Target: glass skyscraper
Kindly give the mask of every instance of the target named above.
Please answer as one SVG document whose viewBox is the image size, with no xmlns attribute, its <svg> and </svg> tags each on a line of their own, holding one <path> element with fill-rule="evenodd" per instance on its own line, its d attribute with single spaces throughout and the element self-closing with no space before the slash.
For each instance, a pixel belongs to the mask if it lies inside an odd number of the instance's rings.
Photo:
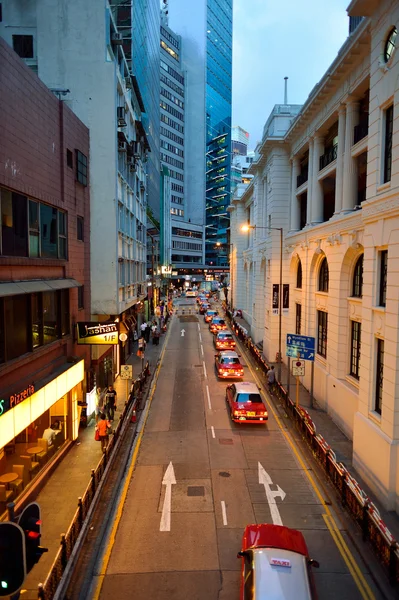
<svg viewBox="0 0 399 600">
<path fill-rule="evenodd" d="M 206 48 L 207 52 L 206 69 L 206 260 L 207 264 L 223 266 L 228 264 L 229 246 L 229 214 L 226 208 L 230 203 L 231 139 L 232 71 L 232 0 L 207 0 L 207 39 Z"/>
</svg>

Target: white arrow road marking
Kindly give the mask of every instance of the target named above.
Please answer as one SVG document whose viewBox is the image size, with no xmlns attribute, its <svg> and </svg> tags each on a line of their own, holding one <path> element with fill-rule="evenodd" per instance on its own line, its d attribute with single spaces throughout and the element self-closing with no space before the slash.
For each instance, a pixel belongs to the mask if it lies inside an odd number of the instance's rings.
<svg viewBox="0 0 399 600">
<path fill-rule="evenodd" d="M 215 431 L 213 426 L 211 426 L 211 430 L 213 439 L 215 439 Z"/>
<path fill-rule="evenodd" d="M 204 354 L 203 347 L 201 343 L 201 347 L 200 345 L 201 349 L 201 353 L 203 357 Z"/>
<path fill-rule="evenodd" d="M 165 493 L 164 502 L 162 511 L 162 515 L 160 525 L 160 531 L 170 531 L 171 527 L 171 505 L 172 489 L 172 485 L 176 484 L 176 481 L 173 466 L 171 461 L 166 470 L 161 484 L 166 486 Z"/>
<path fill-rule="evenodd" d="M 277 496 L 284 500 L 286 493 L 277 485 L 277 491 L 272 491 L 270 487 L 273 483 L 271 478 L 269 474 L 264 469 L 260 462 L 258 462 L 258 466 L 259 484 L 264 486 L 273 522 L 276 525 L 283 525 L 283 524 L 275 499 Z"/>
<path fill-rule="evenodd" d="M 227 519 L 226 506 L 224 501 L 221 501 L 222 517 L 223 521 L 223 525 L 226 526 L 227 526 Z"/>
<path fill-rule="evenodd" d="M 203 360 L 203 364 L 204 374 L 205 378 L 207 378 L 207 374 L 205 362 Z"/>
<path fill-rule="evenodd" d="M 209 410 L 212 410 L 210 395 L 209 391 L 209 387 L 207 386 L 206 385 L 207 397 Z"/>
<path fill-rule="evenodd" d="M 184 337 L 185 333 L 185 329 L 182 329 L 181 332 L 181 337 Z"/>
</svg>

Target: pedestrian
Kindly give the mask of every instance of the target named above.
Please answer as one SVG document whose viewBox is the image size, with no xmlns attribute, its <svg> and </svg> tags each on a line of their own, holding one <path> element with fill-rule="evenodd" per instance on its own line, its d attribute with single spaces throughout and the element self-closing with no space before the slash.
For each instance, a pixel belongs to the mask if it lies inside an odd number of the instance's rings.
<svg viewBox="0 0 399 600">
<path fill-rule="evenodd" d="M 117 393 L 114 389 L 112 385 L 110 385 L 107 390 L 105 396 L 105 403 L 104 407 L 105 413 L 109 421 L 113 422 L 114 418 L 114 413 L 116 409 L 116 403 Z"/>
<path fill-rule="evenodd" d="M 147 326 L 147 324 L 145 320 L 141 325 L 140 328 L 141 333 L 141 337 L 145 338 L 145 333 Z"/>
<path fill-rule="evenodd" d="M 103 396 L 102 391 L 100 387 L 97 387 L 96 393 L 95 408 L 95 419 L 97 425 L 99 418 L 99 416 L 103 409 Z"/>
<path fill-rule="evenodd" d="M 275 377 L 275 375 L 274 366 L 271 366 L 271 367 L 267 373 L 267 379 L 270 392 L 273 388 L 276 380 Z"/>
<path fill-rule="evenodd" d="M 108 443 L 109 435 L 111 424 L 105 417 L 104 413 L 101 413 L 99 422 L 96 427 L 98 431 L 100 437 L 101 447 L 102 452 L 105 453 Z"/>
<path fill-rule="evenodd" d="M 144 334 L 145 332 L 145 339 L 146 343 L 148 343 L 150 339 L 151 330 L 151 326 L 150 322 L 147 322 L 146 324 L 146 328 Z"/>
</svg>

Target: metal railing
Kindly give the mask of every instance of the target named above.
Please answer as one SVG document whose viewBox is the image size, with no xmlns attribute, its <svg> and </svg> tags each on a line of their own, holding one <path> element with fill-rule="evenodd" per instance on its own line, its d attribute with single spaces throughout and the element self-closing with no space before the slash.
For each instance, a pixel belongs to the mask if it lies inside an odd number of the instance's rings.
<svg viewBox="0 0 399 600">
<path fill-rule="evenodd" d="M 357 143 L 368 135 L 368 116 L 367 114 L 367 118 L 360 120 L 359 124 L 354 127 L 354 140 L 353 144 Z"/>
<path fill-rule="evenodd" d="M 300 173 L 297 177 L 297 187 L 299 187 L 308 181 L 308 171 L 306 168 L 306 170 Z"/>
<path fill-rule="evenodd" d="M 336 159 L 337 157 L 337 150 L 338 146 L 336 143 L 335 145 L 330 147 L 326 149 L 324 154 L 319 158 L 319 170 L 321 170 Z"/>
<path fill-rule="evenodd" d="M 91 477 L 83 496 L 78 498 L 78 505 L 69 527 L 66 533 L 61 535 L 61 540 L 59 549 L 44 583 L 38 585 L 38 600 L 51 600 L 56 592 L 57 589 L 82 529 L 83 525 L 103 476 L 107 465 L 113 458 L 113 450 L 117 441 L 120 436 L 122 427 L 132 406 L 134 411 L 140 408 L 143 392 L 144 385 L 150 373 L 149 362 L 147 361 L 139 377 L 132 383 L 129 397 L 125 405 L 116 428 L 108 443 L 106 450 L 96 468 L 91 470 Z"/>
<path fill-rule="evenodd" d="M 295 402 L 289 397 L 288 390 L 278 381 L 275 385 L 275 392 L 277 396 L 284 405 L 287 412 L 293 420 L 315 457 L 323 468 L 327 477 L 334 486 L 340 496 L 341 502 L 361 530 L 364 542 L 369 543 L 387 574 L 391 585 L 399 585 L 399 545 L 383 521 L 377 508 L 348 471 L 343 462 L 338 462 L 335 453 L 323 436 L 317 433 L 316 427 L 307 411 L 300 407 L 296 407 Z M 265 358 L 253 342 L 248 333 L 233 317 L 231 313 L 227 308 L 226 315 L 230 320 L 232 328 L 238 339 L 242 341 L 259 366 L 259 372 L 265 377 L 269 367 Z"/>
</svg>

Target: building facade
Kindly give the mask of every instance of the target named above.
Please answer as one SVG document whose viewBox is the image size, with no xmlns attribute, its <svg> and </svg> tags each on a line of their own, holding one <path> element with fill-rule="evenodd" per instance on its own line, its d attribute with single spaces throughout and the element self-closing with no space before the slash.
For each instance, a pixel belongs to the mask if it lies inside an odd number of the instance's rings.
<svg viewBox="0 0 399 600">
<path fill-rule="evenodd" d="M 233 126 L 231 131 L 232 147 L 232 154 L 235 155 L 245 156 L 247 155 L 249 139 L 249 133 L 239 126 Z"/>
<path fill-rule="evenodd" d="M 299 115 L 280 136 L 273 135 L 270 119 L 250 172 L 255 175 L 253 183 L 240 199 L 233 201 L 231 209 L 234 220 L 234 242 L 238 265 L 233 279 L 240 282 L 234 289 L 236 308 L 243 308 L 255 341 L 263 342 L 264 354 L 273 361 L 278 350 L 278 319 L 282 307 L 283 360 L 286 334 L 293 333 L 315 337 L 314 394 L 320 406 L 325 409 L 353 441 L 353 462 L 357 470 L 378 496 L 386 508 L 399 512 L 398 444 L 399 440 L 398 367 L 398 301 L 396 275 L 399 246 L 399 163 L 398 159 L 399 59 L 397 35 L 399 8 L 397 2 L 353 1 L 347 10 L 352 20 L 350 35 L 327 72 L 309 96 Z M 284 305 L 279 307 L 279 234 L 269 227 L 284 230 L 283 275 Z M 238 231 L 242 221 L 262 225 L 265 229 L 252 229 L 245 237 Z M 309 367 L 303 380 L 307 388 L 312 387 Z"/>
<path fill-rule="evenodd" d="M 118 372 L 121 360 L 129 348 L 132 336 L 132 327 L 137 326 L 137 316 L 147 295 L 146 274 L 146 233 L 147 179 L 145 162 L 151 153 L 142 117 L 145 108 L 137 79 L 131 72 L 131 53 L 126 57 L 124 47 L 132 44 L 130 27 L 126 28 L 116 5 L 102 7 L 94 0 L 82 4 L 76 0 L 55 3 L 49 0 L 31 2 L 28 8 L 24 1 L 11 2 L 7 0 L 2 3 L 2 21 L 0 25 L 0 34 L 38 76 L 83 122 L 90 130 L 90 169 L 85 155 L 78 158 L 82 181 L 90 185 L 92 222 L 90 237 L 91 255 L 91 320 L 107 321 L 118 318 L 121 323 L 126 321 L 128 340 L 114 347 L 93 346 L 92 357 L 99 380 L 104 385 Z"/>
<path fill-rule="evenodd" d="M 92 385 L 89 371 L 90 353 L 87 347 L 79 346 L 74 341 L 74 327 L 77 322 L 90 320 L 90 194 L 82 173 L 82 156 L 89 161 L 89 130 L 62 101 L 58 100 L 23 62 L 4 40 L 0 38 L 0 62 L 1 98 L 0 125 L 1 136 L 0 155 L 0 204 L 1 218 L 0 241 L 0 475 L 18 470 L 20 484 L 11 483 L 6 494 L 8 501 L 13 500 L 51 462 L 62 456 L 64 450 L 77 436 L 85 393 Z M 51 425 L 56 431 L 55 443 L 50 449 L 42 434 Z M 29 454 L 32 446 L 37 446 L 34 461 Z M 0 502 L 0 514 L 6 510 L 4 498 Z"/>
</svg>

